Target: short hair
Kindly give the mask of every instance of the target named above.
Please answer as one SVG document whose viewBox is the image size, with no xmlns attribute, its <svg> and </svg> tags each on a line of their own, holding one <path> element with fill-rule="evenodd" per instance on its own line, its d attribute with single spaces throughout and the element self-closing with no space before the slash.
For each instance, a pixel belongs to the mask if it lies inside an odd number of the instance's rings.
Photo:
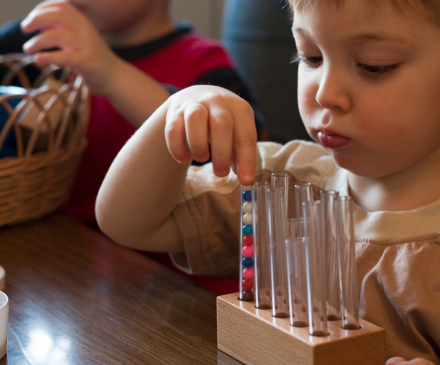
<svg viewBox="0 0 440 365">
<path fill-rule="evenodd" d="M 403 12 L 405 10 L 404 7 L 409 8 L 416 11 L 425 16 L 430 20 L 440 25 L 440 0 L 363 0 L 365 1 L 369 1 L 373 6 L 380 7 L 383 3 L 387 1 L 391 3 L 396 9 Z M 321 2 L 327 2 L 332 1 L 338 6 L 342 5 L 345 0 L 288 0 L 292 10 L 295 12 L 300 12 L 304 11 L 307 7 L 311 6 L 311 7 L 315 6 Z"/>
</svg>

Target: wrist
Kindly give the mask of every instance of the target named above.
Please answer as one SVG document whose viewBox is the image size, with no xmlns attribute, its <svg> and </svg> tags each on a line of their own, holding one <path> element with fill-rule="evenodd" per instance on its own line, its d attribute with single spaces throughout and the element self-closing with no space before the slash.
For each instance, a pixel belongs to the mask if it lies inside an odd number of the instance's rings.
<svg viewBox="0 0 440 365">
<path fill-rule="evenodd" d="M 111 100 L 117 88 L 120 83 L 120 77 L 124 75 L 124 68 L 125 62 L 114 55 L 112 55 L 107 61 L 106 67 L 100 66 L 100 71 L 98 72 L 102 75 L 100 82 L 95 85 L 95 87 L 91 87 L 93 93 L 104 97 Z"/>
</svg>

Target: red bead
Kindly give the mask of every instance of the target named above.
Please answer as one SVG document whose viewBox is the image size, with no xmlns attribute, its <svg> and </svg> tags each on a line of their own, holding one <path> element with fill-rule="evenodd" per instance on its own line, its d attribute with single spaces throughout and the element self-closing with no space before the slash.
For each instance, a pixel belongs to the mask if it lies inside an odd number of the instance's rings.
<svg viewBox="0 0 440 365">
<path fill-rule="evenodd" d="M 249 290 L 253 288 L 253 284 L 252 280 L 248 279 L 245 279 L 244 281 L 243 279 L 242 286 L 244 290 Z"/>
<path fill-rule="evenodd" d="M 254 276 L 254 270 L 251 268 L 247 268 L 243 270 L 243 277 L 246 279 L 252 279 Z"/>
<path fill-rule="evenodd" d="M 252 258 L 254 254 L 254 250 L 253 250 L 252 246 L 245 246 L 242 251 L 242 255 L 245 257 L 250 257 Z"/>
<path fill-rule="evenodd" d="M 253 244 L 253 236 L 249 235 L 243 237 L 243 241 L 244 245 L 247 245 L 248 246 Z"/>
</svg>

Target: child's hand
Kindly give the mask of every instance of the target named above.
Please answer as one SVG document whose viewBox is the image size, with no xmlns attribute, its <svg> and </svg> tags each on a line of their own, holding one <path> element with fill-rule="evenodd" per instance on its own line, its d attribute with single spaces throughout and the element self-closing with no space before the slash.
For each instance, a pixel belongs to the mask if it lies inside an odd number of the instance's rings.
<svg viewBox="0 0 440 365">
<path fill-rule="evenodd" d="M 211 158 L 215 175 L 222 177 L 228 175 L 231 166 L 237 175 L 241 184 L 250 185 L 255 177 L 256 141 L 257 139 L 253 111 L 249 104 L 235 94 L 223 88 L 212 86 L 200 86 L 191 87 L 174 94 L 168 101 L 168 106 L 166 119 L 165 136 L 168 149 L 175 160 L 183 164 L 191 162 L 191 158 L 199 162 L 204 162 Z"/>
<path fill-rule="evenodd" d="M 402 365 L 435 365 L 435 364 L 427 360 L 418 358 L 408 361 L 400 357 L 394 357 L 387 360 L 385 365 L 393 365 L 397 364 Z"/>
<path fill-rule="evenodd" d="M 70 67 L 80 73 L 93 93 L 100 94 L 105 93 L 106 81 L 117 66 L 119 60 L 111 50 L 91 23 L 80 11 L 67 2 L 59 0 L 44 1 L 35 7 L 21 23 L 22 30 L 28 33 L 38 30 L 42 31 L 23 45 L 24 51 L 29 54 L 35 54 L 35 63 L 42 65 L 55 64 L 61 67 Z M 49 49 L 53 50 L 44 52 Z"/>
</svg>

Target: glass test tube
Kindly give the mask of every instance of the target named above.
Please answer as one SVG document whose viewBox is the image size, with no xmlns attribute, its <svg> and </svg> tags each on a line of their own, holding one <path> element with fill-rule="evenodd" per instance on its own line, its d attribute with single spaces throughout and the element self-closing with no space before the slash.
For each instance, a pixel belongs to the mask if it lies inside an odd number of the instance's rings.
<svg viewBox="0 0 440 365">
<path fill-rule="evenodd" d="M 240 264 L 240 270 L 239 275 L 240 279 L 239 300 L 248 301 L 254 300 L 254 256 L 253 223 L 254 222 L 253 211 L 254 199 L 253 201 L 252 186 L 241 186 L 240 189 Z"/>
<path fill-rule="evenodd" d="M 308 326 L 306 281 L 304 242 L 304 239 L 299 237 L 298 233 L 300 219 L 292 218 L 287 220 L 287 237 L 285 241 L 286 245 L 286 254 L 287 272 L 288 284 L 290 323 L 291 325 L 297 327 L 304 327 Z"/>
<path fill-rule="evenodd" d="M 324 336 L 328 335 L 326 304 L 325 271 L 324 247 L 322 243 L 322 226 L 321 203 L 320 201 L 303 202 L 303 209 L 304 229 L 306 244 L 306 268 L 307 286 L 309 329 L 309 334 L 317 336 Z"/>
<path fill-rule="evenodd" d="M 253 203 L 253 214 L 255 218 L 253 221 L 253 242 L 254 246 L 255 284 L 255 307 L 259 309 L 271 309 L 271 284 L 270 261 L 270 253 L 269 255 L 270 246 L 267 232 L 268 228 L 266 194 L 268 186 L 268 182 L 256 182 L 252 185 Z"/>
<path fill-rule="evenodd" d="M 303 216 L 302 207 L 302 203 L 308 201 L 313 201 L 313 185 L 310 183 L 305 183 L 297 182 L 294 187 L 295 198 L 295 202 L 296 218 L 300 219 L 299 226 L 299 237 L 304 237 L 304 221 L 302 220 Z"/>
<path fill-rule="evenodd" d="M 277 273 L 277 277 L 281 279 L 280 285 L 286 289 L 283 290 L 283 303 L 288 303 L 288 294 L 287 271 L 285 255 L 285 250 L 284 243 L 285 235 L 282 243 L 280 242 L 278 247 L 276 251 L 277 253 Z M 271 173 L 271 188 L 284 188 L 284 209 L 283 222 L 286 223 L 288 215 L 288 203 L 289 181 L 289 174 L 281 172 L 282 173 Z M 286 312 L 283 308 L 281 316 L 283 316 Z M 288 228 L 284 225 L 284 229 Z M 284 235 L 287 233 L 283 233 Z"/>
<path fill-rule="evenodd" d="M 357 275 L 355 255 L 355 240 L 353 222 L 353 209 L 352 198 L 349 196 L 342 196 L 337 198 L 336 202 L 337 222 L 337 235 L 340 279 L 341 301 L 341 326 L 345 329 L 359 329 L 359 296 L 357 282 Z"/>
<path fill-rule="evenodd" d="M 285 215 L 287 219 L 288 215 L 288 211 L 289 191 L 289 180 L 290 178 L 288 173 L 272 173 L 271 176 L 271 187 L 274 188 L 280 188 L 280 187 L 284 188 L 285 208 L 286 212 Z"/>
<path fill-rule="evenodd" d="M 340 299 L 339 276 L 339 271 L 337 249 L 336 224 L 336 212 L 335 208 L 336 200 L 338 196 L 338 192 L 333 190 L 324 190 L 320 192 L 320 197 L 322 208 L 323 237 L 325 261 L 325 273 L 327 293 L 327 320 L 340 320 Z"/>
<path fill-rule="evenodd" d="M 267 190 L 267 205 L 268 227 L 268 234 L 270 246 L 271 289 L 272 301 L 272 316 L 279 318 L 286 318 L 289 316 L 288 307 L 288 290 L 286 273 L 285 246 L 284 242 L 286 235 L 285 229 L 286 221 L 286 216 L 284 192 L 284 188 L 271 188 Z"/>
</svg>

